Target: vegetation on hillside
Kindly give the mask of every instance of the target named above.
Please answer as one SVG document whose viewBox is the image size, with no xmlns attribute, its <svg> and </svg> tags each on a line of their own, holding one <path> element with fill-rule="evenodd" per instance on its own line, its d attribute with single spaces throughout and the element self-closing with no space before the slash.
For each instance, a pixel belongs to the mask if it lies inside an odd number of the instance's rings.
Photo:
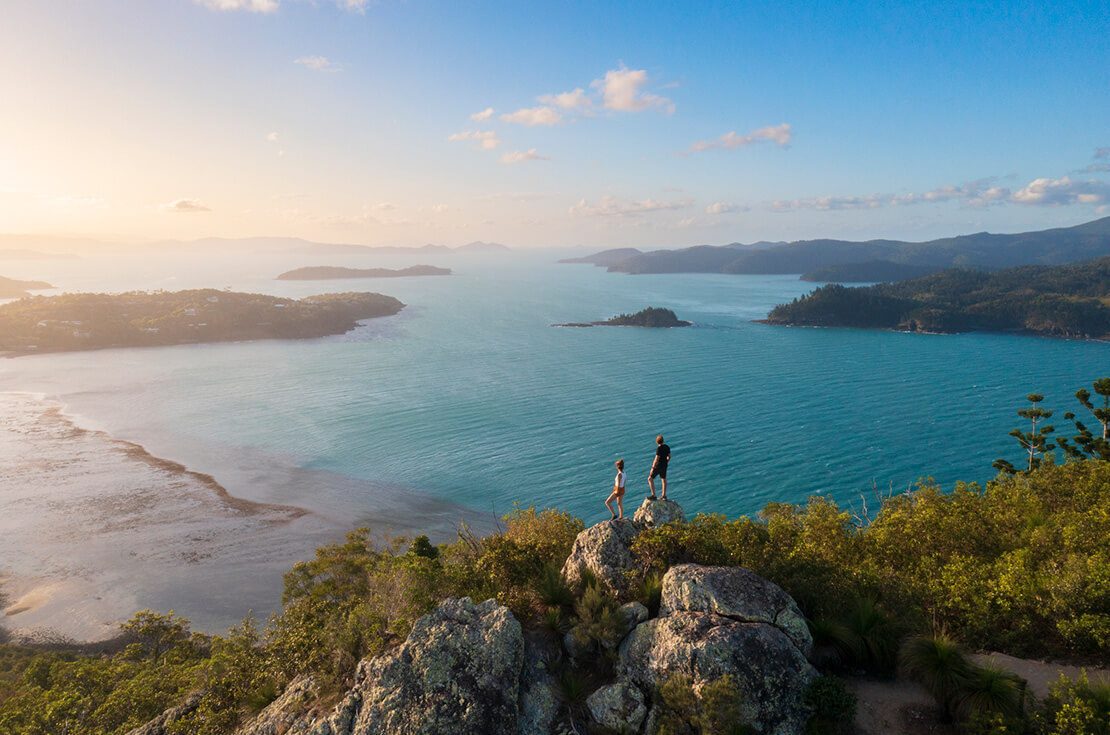
<svg viewBox="0 0 1110 735">
<path fill-rule="evenodd" d="M 611 271 L 635 274 L 664 273 L 792 274 L 807 273 L 823 268 L 876 261 L 902 265 L 928 267 L 935 270 L 958 267 L 991 270 L 1029 264 L 1058 265 L 1110 255 L 1110 216 L 1073 227 L 1010 234 L 977 233 L 923 242 L 876 240 L 861 242 L 826 239 L 785 242 L 733 243 L 721 246 L 702 245 L 683 249 L 643 252 L 607 251 L 573 261 L 596 263 Z"/>
<path fill-rule="evenodd" d="M 846 326 L 932 332 L 1015 331 L 1047 336 L 1110 339 L 1110 256 L 1098 260 L 1066 266 L 1025 266 L 989 273 L 955 268 L 912 280 L 853 288 L 830 283 L 788 304 L 776 306 L 767 317 L 767 323 L 806 326 Z"/>
<path fill-rule="evenodd" d="M 393 297 L 375 293 L 326 294 L 297 300 L 266 295 L 207 290 L 132 292 L 111 295 L 86 293 L 26 298 L 0 306 L 0 351 L 40 353 L 94 349 L 262 339 L 312 338 L 344 333 L 354 328 L 360 320 L 395 314 L 405 305 Z"/>
<path fill-rule="evenodd" d="M 1079 429 L 1073 447 L 1087 442 L 1095 451 L 1040 455 L 1031 468 L 1002 472 L 984 487 L 962 483 L 949 493 L 926 480 L 910 493 L 882 498 L 876 508 L 845 509 L 819 496 L 802 505 L 770 504 L 756 518 L 707 515 L 643 531 L 634 542 L 638 598 L 657 614 L 660 576 L 670 565 L 686 562 L 740 565 L 776 582 L 793 595 L 810 621 L 817 665 L 829 674 L 861 671 L 890 676 L 899 669 L 925 683 L 965 733 L 1068 735 L 1103 732 L 1110 694 L 1105 686 L 1085 681 L 1063 682 L 1045 703 L 1034 704 L 1011 675 L 968 664 L 963 649 L 988 649 L 1026 656 L 1083 658 L 1105 664 L 1110 644 L 1110 463 L 1097 450 L 1098 431 L 1088 440 Z M 335 693 L 350 685 L 358 660 L 381 653 L 403 640 L 416 620 L 447 596 L 493 597 L 510 608 L 532 635 L 546 635 L 557 650 L 573 626 L 575 644 L 593 652 L 583 669 L 566 656 L 552 662 L 564 696 L 563 716 L 581 728 L 583 700 L 611 669 L 619 603 L 588 578 L 580 589 L 568 589 L 558 573 L 583 522 L 556 510 L 518 509 L 506 517 L 502 530 L 481 539 L 462 529 L 456 541 L 435 545 L 426 538 L 378 540 L 365 530 L 355 531 L 342 543 L 323 547 L 286 575 L 282 611 L 261 627 L 249 619 L 223 637 L 199 635 L 176 615 L 141 612 L 125 625 L 118 645 L 98 654 L 62 646 L 0 645 L 0 731 L 30 735 L 122 733 L 198 691 L 201 707 L 175 725 L 180 733 L 216 734 L 262 707 L 296 674 L 311 673 Z M 671 732 L 728 733 L 728 714 L 738 704 L 724 681 L 693 696 L 679 683 L 666 687 L 664 704 Z M 855 708 L 850 695 L 834 680 L 822 679 L 810 689 L 814 733 L 844 733 Z M 1101 402 L 1081 390 L 1082 405 L 1101 410 Z M 1110 379 L 1096 380 L 1096 394 L 1104 398 Z"/>
<path fill-rule="evenodd" d="M 20 280 L 3 277 L 0 277 L 0 299 L 17 298 L 23 298 L 29 296 L 28 291 L 52 289 L 52 285 L 46 282 L 40 281 L 34 281 Z"/>
</svg>

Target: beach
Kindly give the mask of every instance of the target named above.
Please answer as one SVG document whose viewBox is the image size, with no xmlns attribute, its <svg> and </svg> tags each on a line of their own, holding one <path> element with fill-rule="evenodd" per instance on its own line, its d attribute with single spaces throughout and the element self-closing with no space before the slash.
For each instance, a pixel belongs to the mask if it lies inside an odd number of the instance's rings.
<svg viewBox="0 0 1110 735">
<path fill-rule="evenodd" d="M 420 519 L 415 498 L 387 503 L 371 518 L 338 518 L 297 505 L 258 502 L 234 496 L 213 477 L 149 453 L 141 446 L 76 424 L 59 403 L 34 393 L 0 393 L 0 560 L 0 587 L 8 597 L 1 624 L 19 635 L 58 635 L 79 640 L 100 640 L 114 636 L 120 623 L 140 609 L 175 610 L 201 630 L 221 632 L 250 612 L 263 620 L 279 607 L 283 573 L 296 562 L 310 557 L 317 546 L 340 539 L 347 530 L 365 524 L 400 535 L 413 531 L 411 521 Z M 449 511 L 433 503 L 429 509 L 442 515 L 441 533 L 447 534 Z"/>
</svg>

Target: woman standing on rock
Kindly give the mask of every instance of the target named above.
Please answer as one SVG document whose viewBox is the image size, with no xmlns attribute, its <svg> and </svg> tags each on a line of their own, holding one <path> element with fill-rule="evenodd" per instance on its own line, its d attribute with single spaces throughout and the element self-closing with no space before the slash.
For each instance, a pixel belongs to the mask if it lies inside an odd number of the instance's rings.
<svg viewBox="0 0 1110 735">
<path fill-rule="evenodd" d="M 612 516 L 610 520 L 623 520 L 623 499 L 625 491 L 625 480 L 624 463 L 623 459 L 618 459 L 615 463 L 617 471 L 614 481 L 613 490 L 605 502 L 606 506 L 610 511 Z M 616 500 L 619 515 L 614 509 L 612 505 L 612 500 Z"/>
</svg>

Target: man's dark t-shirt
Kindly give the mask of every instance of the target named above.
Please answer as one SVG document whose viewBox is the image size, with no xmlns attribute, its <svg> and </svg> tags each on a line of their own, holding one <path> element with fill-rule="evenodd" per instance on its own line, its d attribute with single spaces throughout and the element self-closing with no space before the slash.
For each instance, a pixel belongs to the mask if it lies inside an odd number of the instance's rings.
<svg viewBox="0 0 1110 735">
<path fill-rule="evenodd" d="M 662 444 L 657 447 L 655 469 L 654 474 L 665 478 L 669 459 L 671 451 L 667 444 Z"/>
</svg>

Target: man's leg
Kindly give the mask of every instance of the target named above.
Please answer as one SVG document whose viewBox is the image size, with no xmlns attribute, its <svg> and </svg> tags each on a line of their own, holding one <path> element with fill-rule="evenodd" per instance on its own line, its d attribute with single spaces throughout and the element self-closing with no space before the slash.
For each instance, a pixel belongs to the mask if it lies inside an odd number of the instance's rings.
<svg viewBox="0 0 1110 735">
<path fill-rule="evenodd" d="M 649 477 L 648 482 L 650 490 L 650 497 L 655 499 L 656 495 L 655 493 L 654 478 L 654 474 L 649 473 Z"/>
<path fill-rule="evenodd" d="M 664 476 L 661 477 L 662 488 L 662 492 L 661 496 L 664 501 L 667 497 L 667 478 Z"/>
</svg>

